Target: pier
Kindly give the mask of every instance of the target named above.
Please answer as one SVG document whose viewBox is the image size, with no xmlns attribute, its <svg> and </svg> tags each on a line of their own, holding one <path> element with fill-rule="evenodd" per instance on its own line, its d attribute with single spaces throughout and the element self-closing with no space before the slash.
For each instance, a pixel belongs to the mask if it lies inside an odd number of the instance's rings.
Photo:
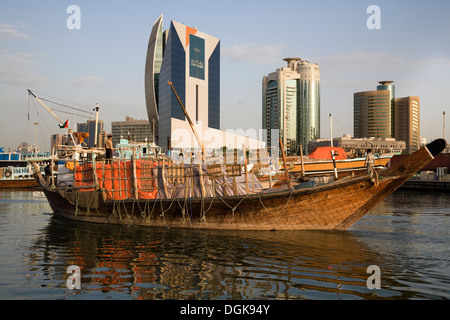
<svg viewBox="0 0 450 320">
<path fill-rule="evenodd" d="M 435 171 L 422 171 L 417 175 L 405 182 L 401 188 L 404 189 L 408 189 L 428 191 L 450 192 L 450 176 L 447 172 L 447 167 L 440 167 Z"/>
</svg>

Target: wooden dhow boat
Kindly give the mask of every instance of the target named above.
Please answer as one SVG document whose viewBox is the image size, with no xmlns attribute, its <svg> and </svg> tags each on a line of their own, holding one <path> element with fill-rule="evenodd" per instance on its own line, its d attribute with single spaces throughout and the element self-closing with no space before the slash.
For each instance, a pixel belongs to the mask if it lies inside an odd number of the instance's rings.
<svg viewBox="0 0 450 320">
<path fill-rule="evenodd" d="M 349 228 L 378 203 L 383 200 L 423 167 L 445 148 L 446 142 L 442 139 L 437 139 L 395 165 L 373 176 L 368 175 L 345 178 L 332 183 L 315 187 L 307 187 L 288 180 L 288 184 L 277 188 L 263 188 L 244 170 L 245 180 L 241 174 L 242 165 L 234 164 L 207 165 L 203 164 L 178 164 L 152 159 L 146 160 L 133 157 L 126 161 L 115 161 L 111 163 L 97 162 L 93 156 L 91 162 L 79 164 L 74 172 L 74 182 L 72 186 L 59 187 L 44 179 L 38 169 L 34 176 L 41 186 L 53 211 L 69 219 L 87 222 L 157 227 L 204 229 L 253 230 L 318 230 L 331 229 L 344 230 Z"/>
</svg>

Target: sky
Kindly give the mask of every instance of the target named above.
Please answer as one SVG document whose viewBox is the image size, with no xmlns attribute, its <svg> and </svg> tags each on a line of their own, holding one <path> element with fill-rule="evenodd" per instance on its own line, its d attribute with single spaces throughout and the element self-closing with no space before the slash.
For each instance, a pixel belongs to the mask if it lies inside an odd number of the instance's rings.
<svg viewBox="0 0 450 320">
<path fill-rule="evenodd" d="M 99 105 L 99 118 L 105 122 L 105 129 L 110 133 L 112 121 L 123 121 L 127 115 L 137 119 L 147 119 L 144 88 L 144 73 L 148 42 L 153 24 L 162 13 L 164 18 L 164 29 L 169 29 L 171 19 L 221 39 L 221 129 L 260 129 L 262 125 L 262 77 L 287 64 L 282 60 L 287 57 L 298 57 L 319 65 L 321 74 L 321 138 L 330 138 L 329 113 L 333 120 L 333 136 L 353 135 L 353 96 L 355 92 L 375 90 L 379 81 L 395 81 L 396 97 L 419 96 L 421 101 L 421 136 L 431 141 L 444 135 L 444 110 L 450 116 L 450 0 L 413 1 L 355 0 L 330 1 L 326 0 L 306 1 L 297 0 L 259 1 L 236 0 L 218 1 L 151 1 L 118 1 L 48 0 L 44 1 L 0 0 L 0 146 L 14 151 L 22 142 L 37 143 L 42 151 L 50 151 L 50 134 L 65 132 L 58 125 L 58 121 L 35 100 L 29 97 L 27 89 L 46 99 L 45 103 L 63 120 L 69 119 L 69 126 L 86 121 L 85 115 Z M 75 20 L 70 5 L 76 5 L 80 10 L 79 19 Z M 367 9 L 372 5 L 378 6 L 379 14 Z M 58 105 L 46 101 L 57 101 L 73 109 Z M 73 112 L 77 108 L 76 115 L 62 112 Z"/>
</svg>

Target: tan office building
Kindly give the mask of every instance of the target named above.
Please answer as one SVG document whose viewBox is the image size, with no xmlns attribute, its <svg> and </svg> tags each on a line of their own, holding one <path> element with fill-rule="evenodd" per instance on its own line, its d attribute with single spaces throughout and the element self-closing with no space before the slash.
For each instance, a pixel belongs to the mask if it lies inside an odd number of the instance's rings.
<svg viewBox="0 0 450 320">
<path fill-rule="evenodd" d="M 354 93 L 354 138 L 366 138 L 370 137 L 383 138 L 389 138 L 393 136 L 392 131 L 391 92 L 388 90 L 378 90 L 374 91 L 369 91 Z"/>
<path fill-rule="evenodd" d="M 416 96 L 407 96 L 409 97 L 398 98 L 394 99 L 394 126 L 395 130 L 394 135 L 397 140 L 402 140 L 406 142 L 406 153 L 410 154 L 416 151 L 420 148 L 420 98 Z"/>
</svg>

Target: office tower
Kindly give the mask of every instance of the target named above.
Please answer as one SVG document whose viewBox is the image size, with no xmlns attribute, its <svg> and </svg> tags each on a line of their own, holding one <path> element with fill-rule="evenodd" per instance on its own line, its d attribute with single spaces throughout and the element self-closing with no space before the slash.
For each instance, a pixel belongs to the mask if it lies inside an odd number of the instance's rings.
<svg viewBox="0 0 450 320">
<path fill-rule="evenodd" d="M 307 145 L 311 140 L 320 138 L 320 70 L 318 65 L 298 58 L 284 58 L 287 63 L 287 67 L 283 67 L 268 75 L 263 77 L 262 84 L 263 97 L 262 102 L 263 108 L 262 112 L 263 128 L 267 130 L 267 134 L 266 141 L 268 145 L 273 145 L 279 143 L 273 140 L 273 130 L 279 130 L 279 136 L 282 140 L 288 155 L 300 154 L 300 144 L 307 151 Z"/>
<path fill-rule="evenodd" d="M 152 129 L 148 120 L 138 120 L 128 116 L 127 115 L 125 121 L 116 121 L 111 123 L 111 132 L 113 136 L 113 146 L 117 145 L 120 141 L 120 139 L 126 139 L 131 142 L 142 143 L 148 143 L 152 142 L 152 138 L 151 138 L 153 134 Z"/>
<path fill-rule="evenodd" d="M 405 141 L 406 145 L 405 153 L 410 154 L 419 149 L 420 145 L 420 101 L 419 97 L 414 96 L 399 98 L 395 98 L 395 87 L 391 81 L 383 81 L 379 83 L 376 91 L 369 91 L 359 92 L 354 94 L 354 138 L 367 138 L 371 137 L 382 138 L 394 138 L 397 140 Z"/>
<path fill-rule="evenodd" d="M 176 97 L 167 82 L 171 81 L 181 101 L 192 121 L 206 128 L 220 129 L 220 40 L 197 30 L 171 20 L 170 29 L 163 32 L 162 25 L 163 18 L 161 14 L 153 27 L 149 42 L 146 65 L 145 78 L 147 110 L 150 122 L 156 123 L 157 143 L 165 150 L 172 148 L 172 134 L 179 129 L 186 129 L 187 133 L 191 132 L 190 127 Z"/>
<path fill-rule="evenodd" d="M 394 135 L 397 140 L 401 140 L 406 142 L 406 154 L 412 154 L 420 148 L 420 98 L 416 96 L 407 96 L 409 97 L 398 98 L 394 99 L 395 113 L 395 130 Z"/>
<path fill-rule="evenodd" d="M 395 87 L 392 83 L 392 81 L 382 81 L 375 91 L 367 91 L 354 93 L 354 138 L 366 138 L 370 137 L 383 138 L 388 138 L 393 137 L 393 129 L 394 125 L 393 120 L 393 111 L 394 113 L 393 103 L 395 96 Z"/>
</svg>

